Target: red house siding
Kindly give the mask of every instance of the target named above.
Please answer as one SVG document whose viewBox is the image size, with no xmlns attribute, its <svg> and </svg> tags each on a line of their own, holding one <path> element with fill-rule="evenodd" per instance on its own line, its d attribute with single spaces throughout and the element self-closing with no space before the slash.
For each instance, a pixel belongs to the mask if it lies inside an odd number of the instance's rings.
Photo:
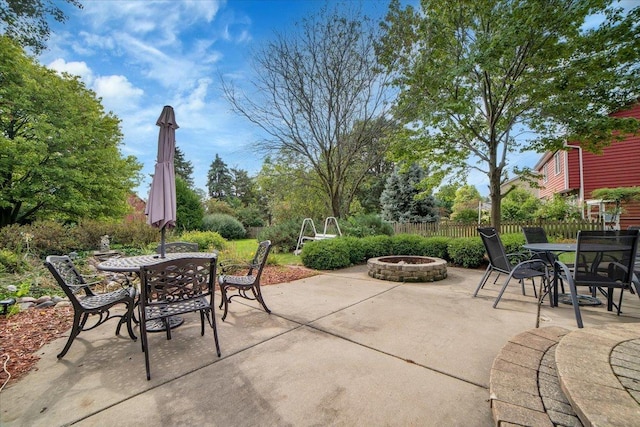
<svg viewBox="0 0 640 427">
<path fill-rule="evenodd" d="M 584 200 L 593 199 L 591 191 L 601 188 L 632 187 L 640 186 L 640 135 L 630 135 L 622 141 L 614 142 L 603 150 L 602 154 L 596 154 L 584 151 L 582 153 Z M 546 183 L 539 181 L 545 187 L 539 191 L 539 198 L 550 198 L 553 194 L 572 190 L 578 195 L 580 188 L 580 172 L 579 149 L 571 148 L 566 152 L 568 171 L 563 170 L 560 177 L 553 177 L 554 157 L 548 152 L 537 165 L 537 170 L 540 174 L 545 164 L 547 165 L 548 179 Z M 640 202 L 624 204 L 621 219 L 621 229 L 625 229 L 629 225 L 640 224 Z M 630 109 L 612 115 L 618 117 L 633 117 L 640 120 L 640 103 L 635 105 Z M 564 179 L 568 172 L 568 180 Z"/>
<path fill-rule="evenodd" d="M 547 199 L 553 197 L 554 194 L 559 193 L 565 193 L 573 188 L 567 185 L 566 175 L 567 159 L 567 152 L 563 151 L 559 151 L 548 155 L 547 158 L 543 158 L 544 163 L 539 165 L 538 172 L 541 173 L 546 165 L 547 174 L 547 181 L 541 180 L 539 185 L 543 186 L 539 189 L 538 196 L 540 198 Z M 556 153 L 559 157 L 559 172 L 556 174 Z"/>
</svg>

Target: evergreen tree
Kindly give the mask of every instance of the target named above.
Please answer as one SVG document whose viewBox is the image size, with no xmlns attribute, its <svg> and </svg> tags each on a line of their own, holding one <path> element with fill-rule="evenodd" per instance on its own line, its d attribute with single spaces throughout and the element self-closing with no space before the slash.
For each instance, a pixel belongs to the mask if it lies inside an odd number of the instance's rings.
<svg viewBox="0 0 640 427">
<path fill-rule="evenodd" d="M 194 187 L 193 174 L 193 166 L 191 161 L 186 161 L 183 152 L 176 145 L 175 149 L 174 162 L 174 167 L 176 176 L 182 178 L 189 187 L 192 188 Z"/>
<path fill-rule="evenodd" d="M 228 167 L 224 161 L 216 154 L 214 161 L 211 163 L 208 175 L 207 185 L 209 197 L 223 200 L 229 197 L 233 194 L 232 189 L 232 177 Z"/>
<path fill-rule="evenodd" d="M 256 197 L 255 186 L 253 179 L 249 177 L 248 172 L 242 169 L 236 168 L 231 168 L 232 182 L 232 194 L 240 201 L 243 206 L 247 206 L 253 203 Z"/>
<path fill-rule="evenodd" d="M 183 230 L 191 230 L 200 229 L 202 225 L 202 220 L 204 216 L 204 209 L 201 203 L 200 198 L 196 192 L 190 188 L 186 182 L 182 178 L 177 176 L 176 179 L 176 203 L 177 207 L 176 218 L 176 228 Z"/>
<path fill-rule="evenodd" d="M 389 177 L 384 190 L 380 198 L 383 218 L 387 220 L 401 222 L 433 222 L 438 220 L 438 210 L 433 196 L 424 194 L 420 189 L 419 185 L 426 175 L 426 171 L 415 162 L 405 172 L 397 167 Z"/>
</svg>

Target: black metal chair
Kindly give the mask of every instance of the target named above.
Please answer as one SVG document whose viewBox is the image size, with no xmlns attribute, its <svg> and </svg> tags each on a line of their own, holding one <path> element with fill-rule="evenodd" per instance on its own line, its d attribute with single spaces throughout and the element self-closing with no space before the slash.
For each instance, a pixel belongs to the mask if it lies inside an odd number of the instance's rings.
<svg viewBox="0 0 640 427">
<path fill-rule="evenodd" d="M 527 244 L 536 243 L 548 243 L 549 241 L 546 232 L 543 227 L 532 227 L 521 227 Z M 549 274 L 552 274 L 553 270 L 553 266 L 558 257 L 555 253 L 547 251 L 530 251 L 533 259 L 539 259 L 547 265 Z M 560 279 L 561 292 L 564 293 L 564 284 Z M 573 264 L 569 266 L 573 269 Z"/>
<path fill-rule="evenodd" d="M 222 318 L 224 322 L 228 312 L 228 305 L 233 297 L 241 297 L 250 300 L 257 300 L 262 306 L 267 313 L 271 312 L 265 303 L 261 293 L 260 284 L 260 280 L 263 269 L 266 263 L 271 246 L 271 242 L 268 240 L 259 243 L 258 248 L 252 260 L 249 264 L 221 264 L 222 274 L 218 278 L 218 282 L 222 295 L 222 299 L 219 308 L 224 307 L 224 312 Z M 243 275 L 235 275 L 225 273 L 236 272 L 240 269 L 246 269 L 247 273 Z M 237 293 L 229 296 L 227 293 L 229 289 L 236 289 Z M 247 294 L 250 290 L 252 295 Z"/>
<path fill-rule="evenodd" d="M 634 267 L 634 271 L 633 282 L 635 289 L 636 294 L 640 297 L 640 248 L 638 248 L 636 252 L 636 257 Z M 626 228 L 629 230 L 640 230 L 640 225 L 633 225 Z M 640 246 L 640 237 L 638 243 Z M 633 288 L 631 290 L 633 293 Z"/>
<path fill-rule="evenodd" d="M 525 238 L 526 243 L 548 243 L 548 239 L 544 228 L 540 227 L 521 227 Z M 554 254 L 546 251 L 544 252 L 532 252 L 533 256 L 545 262 L 551 267 L 557 258 Z"/>
<path fill-rule="evenodd" d="M 45 264 L 67 296 L 73 307 L 74 315 L 72 328 L 67 343 L 57 357 L 62 358 L 66 354 L 75 338 L 82 332 L 93 329 L 112 318 L 120 318 L 116 330 L 116 336 L 120 333 L 121 325 L 126 324 L 129 335 L 134 341 L 138 339 L 133 332 L 131 323 L 135 303 L 136 291 L 134 287 L 129 287 L 106 293 L 95 293 L 91 288 L 102 282 L 87 283 L 84 278 L 75 267 L 69 256 L 52 256 L 46 256 Z M 122 303 L 126 309 L 125 314 L 119 315 L 110 314 L 110 308 Z M 98 315 L 96 323 L 89 327 L 86 326 L 88 317 Z"/>
<path fill-rule="evenodd" d="M 555 262 L 555 274 L 559 275 L 569 284 L 571 299 L 578 327 L 582 329 L 583 325 L 579 305 L 579 296 L 577 292 L 577 286 L 585 286 L 590 288 L 594 293 L 597 288 L 607 299 L 607 308 L 610 312 L 615 305 L 613 301 L 613 289 L 620 289 L 620 297 L 616 307 L 618 316 L 621 311 L 622 299 L 624 290 L 631 288 L 638 241 L 638 230 L 628 230 L 626 231 L 579 231 L 577 241 L 576 260 L 580 259 L 581 263 L 586 263 L 586 268 L 577 268 L 572 270 L 565 264 L 560 261 Z"/>
<path fill-rule="evenodd" d="M 171 242 L 165 244 L 165 253 L 181 253 L 194 252 L 198 252 L 199 248 L 198 243 L 184 242 Z M 157 245 L 159 246 L 155 249 L 157 253 L 161 253 L 161 245 Z"/>
<path fill-rule="evenodd" d="M 543 289 L 545 293 L 549 291 L 548 271 L 545 263 L 538 259 L 523 260 L 518 259 L 521 254 L 507 254 L 499 235 L 494 227 L 479 227 L 478 231 L 485 247 L 489 260 L 489 265 L 486 270 L 484 275 L 472 296 L 477 297 L 479 290 L 483 288 L 492 272 L 504 273 L 508 275 L 492 307 L 496 308 L 511 279 L 514 278 L 520 281 L 522 289 L 523 295 L 525 295 L 524 279 L 532 279 L 539 277 L 542 281 Z M 534 295 L 537 297 L 534 281 Z M 539 301 L 542 301 L 544 294 L 541 294 Z"/>
<path fill-rule="evenodd" d="M 139 303 L 139 308 L 142 349 L 145 353 L 146 379 L 150 379 L 149 343 L 147 336 L 147 321 L 158 320 L 164 323 L 167 339 L 171 339 L 169 317 L 192 312 L 199 312 L 201 321 L 201 336 L 205 331 L 205 316 L 213 331 L 215 344 L 218 358 L 221 354 L 218 339 L 215 316 L 214 292 L 215 288 L 216 258 L 180 258 L 182 259 L 169 260 L 141 268 L 141 295 Z"/>
</svg>

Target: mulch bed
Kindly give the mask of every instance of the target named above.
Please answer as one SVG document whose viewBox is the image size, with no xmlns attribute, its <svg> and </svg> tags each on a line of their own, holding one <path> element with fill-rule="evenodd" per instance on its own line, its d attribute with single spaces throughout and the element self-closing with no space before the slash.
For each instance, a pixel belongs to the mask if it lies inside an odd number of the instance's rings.
<svg viewBox="0 0 640 427">
<path fill-rule="evenodd" d="M 0 316 L 0 391 L 6 386 L 14 383 L 32 369 L 40 358 L 38 351 L 44 345 L 67 334 L 72 325 L 73 311 L 71 307 L 60 307 L 58 308 L 29 309 L 12 316 Z M 294 281 L 315 275 L 319 272 L 302 267 L 292 266 L 265 266 L 261 281 L 262 286 Z"/>
</svg>

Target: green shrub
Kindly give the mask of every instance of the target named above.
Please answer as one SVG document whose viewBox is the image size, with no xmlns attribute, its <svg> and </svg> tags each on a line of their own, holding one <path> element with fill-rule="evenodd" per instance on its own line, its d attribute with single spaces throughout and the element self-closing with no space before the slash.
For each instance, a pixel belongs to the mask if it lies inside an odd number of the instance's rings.
<svg viewBox="0 0 640 427">
<path fill-rule="evenodd" d="M 379 235 L 375 236 L 368 236 L 361 239 L 362 248 L 364 252 L 364 259 L 374 258 L 387 255 L 390 255 L 391 241 L 391 237 L 387 235 Z"/>
<path fill-rule="evenodd" d="M 102 236 L 108 235 L 111 242 L 114 232 L 117 225 L 113 223 L 107 223 L 102 221 L 90 220 L 82 220 L 79 224 L 71 229 L 75 241 L 77 245 L 77 250 L 95 250 L 99 248 Z"/>
<path fill-rule="evenodd" d="M 111 233 L 104 233 L 109 235 L 111 244 L 131 246 L 139 248 L 143 248 L 153 243 L 159 243 L 161 238 L 161 233 L 158 228 L 152 227 L 145 222 L 141 221 L 125 221 L 111 225 Z"/>
<path fill-rule="evenodd" d="M 200 251 L 210 251 L 214 250 L 221 251 L 226 250 L 227 242 L 219 233 L 211 231 L 187 231 L 180 235 L 179 239 L 186 242 L 197 243 Z"/>
<path fill-rule="evenodd" d="M 328 239 L 317 241 L 311 241 L 306 243 L 303 248 L 300 256 L 303 263 L 306 267 L 319 270 L 332 270 L 346 267 L 351 264 L 350 255 L 349 241 L 345 239 L 336 238 L 334 239 Z"/>
<path fill-rule="evenodd" d="M 223 237 L 228 240 L 236 240 L 245 238 L 246 234 L 246 230 L 240 221 L 230 215 L 217 213 L 213 214 L 205 215 L 202 221 L 202 226 L 203 230 L 217 232 Z"/>
<path fill-rule="evenodd" d="M 0 272 L 9 273 L 20 273 L 24 272 L 27 267 L 27 264 L 21 256 L 14 252 L 10 250 L 6 249 L 0 249 Z"/>
<path fill-rule="evenodd" d="M 262 212 L 256 207 L 249 206 L 247 207 L 243 207 L 236 210 L 235 215 L 245 228 L 252 227 L 260 227 L 264 226 L 264 221 L 262 216 Z"/>
<path fill-rule="evenodd" d="M 364 215 L 360 215 L 348 218 L 348 220 L 340 227 L 344 235 L 358 237 L 362 237 L 378 235 L 393 235 L 393 227 L 379 216 L 374 214 L 368 214 Z"/>
<path fill-rule="evenodd" d="M 452 239 L 447 237 L 431 237 L 425 239 L 424 246 L 424 256 L 436 257 L 444 259 L 449 261 L 448 246 Z"/>
<path fill-rule="evenodd" d="M 7 226 L 0 228 L 0 247 L 16 252 L 22 252 L 26 250 L 27 242 L 25 238 L 24 232 L 26 228 L 17 224 L 12 224 Z"/>
<path fill-rule="evenodd" d="M 481 265 L 484 260 L 485 248 L 480 238 L 481 237 L 472 237 L 468 238 L 455 238 L 450 241 L 448 245 L 448 249 L 449 259 L 455 264 L 467 268 L 475 268 Z"/>
<path fill-rule="evenodd" d="M 22 232 L 24 236 L 28 235 L 32 236 L 30 243 L 30 250 L 41 258 L 49 255 L 65 254 L 75 250 L 81 250 L 78 244 L 73 237 L 72 227 L 66 226 L 54 221 L 35 221 L 32 225 L 22 227 Z"/>
<path fill-rule="evenodd" d="M 513 233 L 507 234 L 500 235 L 506 254 L 525 253 L 529 253 L 521 247 L 526 243 L 522 233 Z"/>
<path fill-rule="evenodd" d="M 290 220 L 264 228 L 258 235 L 258 241 L 270 240 L 272 243 L 274 252 L 293 252 L 296 248 L 298 238 L 301 226 L 301 221 L 295 220 Z"/>
<path fill-rule="evenodd" d="M 399 234 L 391 237 L 391 246 L 389 254 L 392 255 L 408 255 L 423 256 L 426 251 L 426 244 L 425 246 L 426 239 L 422 236 L 410 234 Z"/>
<path fill-rule="evenodd" d="M 336 240 L 338 240 L 340 244 L 346 245 L 349 253 L 349 259 L 350 263 L 355 265 L 364 263 L 366 260 L 364 247 L 362 243 L 362 239 L 354 237 L 348 236 L 344 236 L 342 237 L 337 237 Z"/>
</svg>

